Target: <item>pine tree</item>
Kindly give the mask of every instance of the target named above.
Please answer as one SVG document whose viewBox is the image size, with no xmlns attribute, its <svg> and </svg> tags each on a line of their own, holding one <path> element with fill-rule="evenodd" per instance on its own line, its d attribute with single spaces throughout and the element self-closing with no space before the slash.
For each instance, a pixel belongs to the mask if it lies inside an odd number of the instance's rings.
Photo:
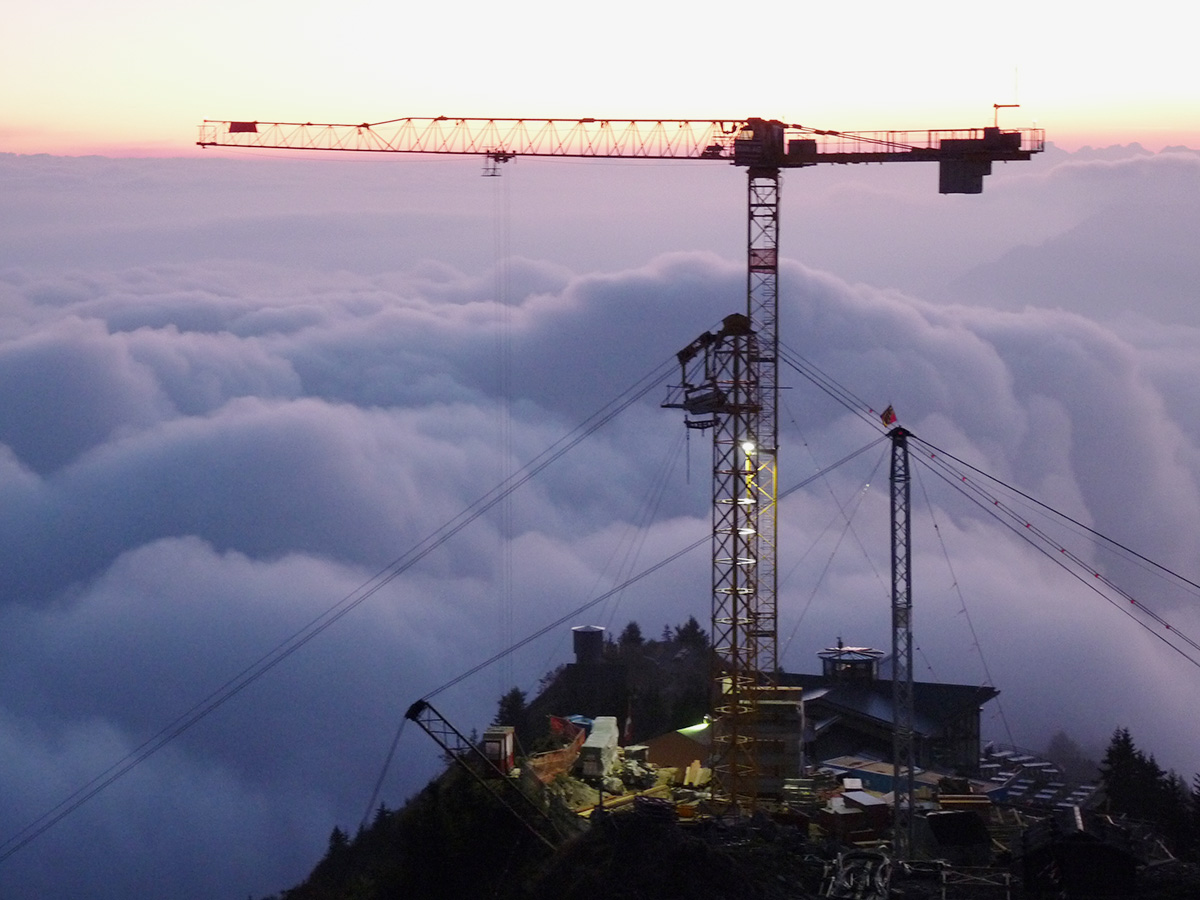
<svg viewBox="0 0 1200 900">
<path fill-rule="evenodd" d="M 694 616 L 689 616 L 688 620 L 681 626 L 675 627 L 674 640 L 685 648 L 702 651 L 707 650 L 709 645 L 708 636 Z"/>
<path fill-rule="evenodd" d="M 1152 824 L 1176 854 L 1185 856 L 1196 847 L 1196 814 L 1200 804 L 1200 774 L 1194 783 L 1190 794 L 1182 778 L 1174 771 L 1164 771 L 1152 754 L 1148 755 L 1136 747 L 1127 728 L 1119 728 L 1114 733 L 1101 766 L 1101 782 L 1106 792 L 1109 812 Z"/>
<path fill-rule="evenodd" d="M 1169 847 L 1178 855 L 1185 855 L 1193 841 L 1190 814 L 1190 795 L 1182 778 L 1172 770 L 1162 777 L 1159 787 L 1159 806 L 1156 817 Z"/>
<path fill-rule="evenodd" d="M 1200 862 L 1200 773 L 1194 773 L 1189 800 L 1189 816 L 1190 832 L 1188 845 L 1184 854 L 1186 858 L 1193 862 Z"/>
<path fill-rule="evenodd" d="M 1134 745 L 1128 728 L 1118 728 L 1114 732 L 1101 763 L 1100 780 L 1104 789 L 1110 812 L 1132 814 L 1137 804 L 1138 785 L 1142 768 L 1141 754 Z"/>
<path fill-rule="evenodd" d="M 514 686 L 499 699 L 497 713 L 492 723 L 494 725 L 506 725 L 516 727 L 522 725 L 526 714 L 526 696 L 525 692 Z"/>
<path fill-rule="evenodd" d="M 642 647 L 645 641 L 639 625 L 635 621 L 631 621 L 625 626 L 618 639 L 618 645 L 622 653 L 627 653 Z"/>
<path fill-rule="evenodd" d="M 331 855 L 340 853 L 346 850 L 349 844 L 349 839 L 345 832 L 336 825 L 330 835 L 328 843 L 328 853 Z"/>
<path fill-rule="evenodd" d="M 530 738 L 529 718 L 525 692 L 514 686 L 499 699 L 497 712 L 492 724 L 512 726 L 515 730 L 516 739 L 519 745 L 524 746 L 528 745 Z"/>
</svg>

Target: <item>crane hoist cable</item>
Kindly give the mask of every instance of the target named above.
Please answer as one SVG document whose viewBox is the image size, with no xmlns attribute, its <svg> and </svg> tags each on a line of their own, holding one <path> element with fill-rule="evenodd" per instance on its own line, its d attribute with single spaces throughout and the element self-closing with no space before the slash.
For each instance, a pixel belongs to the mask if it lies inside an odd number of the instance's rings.
<svg viewBox="0 0 1200 900">
<path fill-rule="evenodd" d="M 512 417 L 513 377 L 513 313 L 511 305 L 511 179 L 494 178 L 493 194 L 493 305 L 497 314 L 495 343 L 497 360 L 496 408 L 499 454 L 499 480 L 502 484 L 513 476 L 514 434 Z M 506 497 L 498 507 L 500 549 L 498 632 L 502 646 L 514 638 L 514 577 L 513 544 L 514 522 L 511 497 Z M 511 679 L 511 671 L 498 673 L 500 691 Z"/>
</svg>

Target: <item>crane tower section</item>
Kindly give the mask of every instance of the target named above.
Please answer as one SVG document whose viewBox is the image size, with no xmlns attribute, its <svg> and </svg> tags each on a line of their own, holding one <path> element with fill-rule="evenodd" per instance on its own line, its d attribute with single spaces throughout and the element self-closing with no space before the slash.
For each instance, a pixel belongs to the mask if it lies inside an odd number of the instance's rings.
<svg viewBox="0 0 1200 900">
<path fill-rule="evenodd" d="M 908 431 L 896 425 L 888 432 L 892 442 L 890 479 L 892 552 L 891 557 L 892 582 L 893 741 L 894 850 L 899 859 L 910 859 L 914 843 L 914 805 L 915 775 L 911 561 L 912 553 L 910 516 L 911 502 Z M 885 425 L 891 425 L 895 414 L 890 407 L 884 414 Z"/>
<path fill-rule="evenodd" d="M 710 706 L 714 714 L 714 774 L 721 797 L 740 808 L 754 807 L 759 773 L 756 744 L 758 701 L 776 671 L 777 639 L 773 585 L 764 585 L 764 567 L 773 582 L 774 549 L 769 543 L 773 531 L 762 526 L 774 521 L 775 473 L 772 454 L 760 453 L 768 436 L 764 420 L 764 386 L 761 379 L 761 347 L 748 317 L 742 314 L 727 315 L 719 332 L 706 332 L 678 353 L 682 382 L 663 405 L 686 410 L 688 427 L 712 431 L 712 584 L 711 615 L 713 655 Z"/>
</svg>

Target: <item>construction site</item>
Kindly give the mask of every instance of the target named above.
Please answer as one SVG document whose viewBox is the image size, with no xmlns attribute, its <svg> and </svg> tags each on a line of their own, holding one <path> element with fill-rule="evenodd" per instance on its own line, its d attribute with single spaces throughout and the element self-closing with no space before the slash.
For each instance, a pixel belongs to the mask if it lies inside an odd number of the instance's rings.
<svg viewBox="0 0 1200 900">
<path fill-rule="evenodd" d="M 405 715 L 438 743 L 446 759 L 479 785 L 547 850 L 561 852 L 601 823 L 641 820 L 737 843 L 747 831 L 785 833 L 800 867 L 786 895 L 883 900 L 889 896 L 1085 898 L 1134 897 L 1138 872 L 1171 858 L 1159 840 L 1108 817 L 1097 784 L 1072 781 L 1047 758 L 981 741 L 980 710 L 999 693 L 993 687 L 917 682 L 913 674 L 910 434 L 893 408 L 863 410 L 890 449 L 891 647 L 883 649 L 835 643 L 820 654 L 820 674 L 785 673 L 780 665 L 778 615 L 779 411 L 783 352 L 779 338 L 779 222 L 781 171 L 825 164 L 937 163 L 940 193 L 979 193 L 994 163 L 1026 161 L 1045 147 L 1042 131 L 1001 129 L 998 105 L 993 126 L 955 131 L 835 133 L 758 117 L 731 121 L 638 120 L 404 119 L 362 125 L 205 121 L 199 145 L 281 149 L 478 155 L 488 176 L 499 176 L 505 164 L 521 156 L 695 160 L 731 164 L 746 172 L 746 297 L 716 330 L 705 331 L 677 353 L 678 371 L 661 406 L 682 412 L 684 427 L 709 439 L 711 450 L 711 589 L 703 663 L 707 712 L 686 727 L 640 736 L 631 721 L 633 687 L 603 628 L 577 623 L 572 633 L 576 658 L 529 707 L 537 751 L 527 753 L 514 725 L 492 726 L 476 741 L 443 717 L 426 695 Z"/>
<path fill-rule="evenodd" d="M 623 741 L 631 732 L 629 690 L 624 667 L 600 627 L 573 628 L 576 658 L 529 708 L 530 728 L 543 724 L 536 742 L 556 748 L 520 755 L 514 725 L 491 726 L 473 743 L 422 700 L 407 715 L 439 743 L 461 771 L 468 774 L 547 848 L 557 850 L 612 817 L 668 823 L 718 842 L 745 839 L 745 829 L 786 833 L 804 862 L 794 886 L 813 896 L 881 899 L 891 896 L 986 897 L 1136 897 L 1138 871 L 1173 860 L 1156 834 L 1116 820 L 1105 812 L 1105 796 L 1096 782 L 1075 782 L 1048 759 L 1022 751 L 978 742 L 980 707 L 999 692 L 966 685 L 914 683 L 914 768 L 900 774 L 913 785 L 910 815 L 897 815 L 894 767 L 886 752 L 892 717 L 890 680 L 879 678 L 880 651 L 840 644 L 821 653 L 821 675 L 780 673 L 779 686 L 758 711 L 755 734 L 760 753 L 753 807 L 735 809 L 714 778 L 714 723 L 709 719 L 635 743 Z M 577 711 L 565 715 L 543 714 L 547 701 Z M 897 828 L 905 829 L 906 854 L 897 854 Z"/>
</svg>

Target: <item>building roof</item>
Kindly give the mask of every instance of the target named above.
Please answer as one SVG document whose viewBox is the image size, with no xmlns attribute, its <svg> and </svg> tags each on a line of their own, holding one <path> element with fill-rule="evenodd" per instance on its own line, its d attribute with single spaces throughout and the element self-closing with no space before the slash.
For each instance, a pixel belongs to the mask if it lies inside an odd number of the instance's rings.
<svg viewBox="0 0 1200 900">
<path fill-rule="evenodd" d="M 660 735 L 644 742 L 648 748 L 647 759 L 652 763 L 660 767 L 667 768 L 673 767 L 683 769 L 696 760 L 705 765 L 710 751 L 710 734 L 708 728 L 697 728 L 693 727 Z"/>
<path fill-rule="evenodd" d="M 868 662 L 875 662 L 883 657 L 883 652 L 875 649 L 864 647 L 846 647 L 839 642 L 838 647 L 828 648 L 818 654 L 819 658 L 843 661 Z"/>
<path fill-rule="evenodd" d="M 864 682 L 839 683 L 823 676 L 798 673 L 780 673 L 781 685 L 802 687 L 807 702 L 819 700 L 822 705 L 830 709 L 887 722 L 892 721 L 892 682 L 886 679 Z M 914 729 L 926 734 L 936 732 L 946 723 L 981 706 L 998 695 L 999 691 L 992 687 L 920 682 L 913 682 Z"/>
</svg>

